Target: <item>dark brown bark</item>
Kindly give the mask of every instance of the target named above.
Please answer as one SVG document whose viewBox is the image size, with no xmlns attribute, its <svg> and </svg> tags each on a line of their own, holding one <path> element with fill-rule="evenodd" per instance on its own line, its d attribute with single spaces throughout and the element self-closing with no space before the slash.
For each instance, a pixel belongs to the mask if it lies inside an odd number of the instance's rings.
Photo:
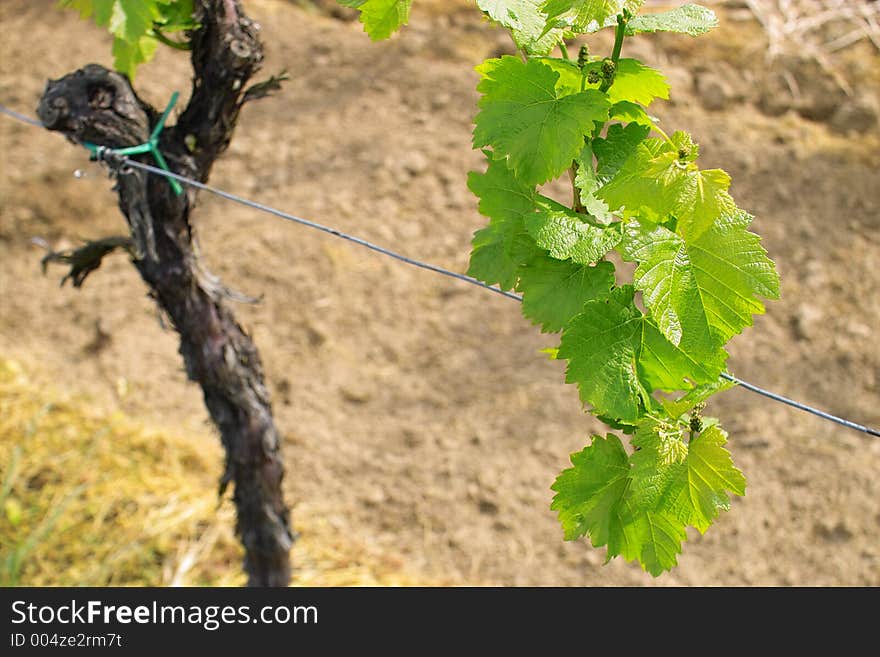
<svg viewBox="0 0 880 657">
<path fill-rule="evenodd" d="M 228 292 L 200 265 L 191 217 L 196 191 L 192 189 L 177 197 L 166 179 L 124 166 L 117 174 L 118 203 L 128 222 L 133 244 L 133 263 L 180 335 L 180 349 L 189 378 L 201 386 L 208 411 L 219 430 L 226 453 L 226 467 L 220 490 L 232 481 L 237 512 L 237 530 L 246 550 L 245 563 L 249 586 L 287 586 L 290 578 L 289 551 L 294 539 L 281 487 L 284 472 L 279 442 L 258 351 L 227 305 Z M 238 0 L 197 0 L 196 9 L 200 28 L 192 34 L 193 85 L 191 97 L 176 125 L 164 129 L 159 146 L 173 171 L 206 182 L 215 159 L 228 147 L 243 102 L 246 82 L 258 71 L 263 57 L 256 24 L 244 15 Z M 115 149 L 144 143 L 160 114 L 137 96 L 126 77 L 97 65 L 91 65 L 48 83 L 37 112 L 47 129 L 60 131 L 76 142 L 89 142 Z M 138 159 L 154 164 L 148 154 Z"/>
</svg>

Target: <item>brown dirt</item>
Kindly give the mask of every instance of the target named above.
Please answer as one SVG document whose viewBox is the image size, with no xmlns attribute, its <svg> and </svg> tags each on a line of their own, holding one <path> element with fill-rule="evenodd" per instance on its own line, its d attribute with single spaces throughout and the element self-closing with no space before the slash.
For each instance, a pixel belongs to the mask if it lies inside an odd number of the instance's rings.
<svg viewBox="0 0 880 657">
<path fill-rule="evenodd" d="M 574 387 L 562 385 L 563 367 L 538 354 L 554 340 L 537 332 L 510 301 L 395 262 L 328 236 L 204 195 L 197 218 L 206 262 L 228 285 L 264 299 L 237 312 L 262 350 L 289 466 L 286 487 L 295 512 L 318 518 L 372 552 L 390 555 L 417 578 L 454 584 L 529 585 L 879 585 L 880 576 L 880 441 L 739 390 L 724 392 L 709 408 L 729 429 L 734 458 L 749 479 L 748 493 L 703 536 L 692 535 L 675 570 L 657 580 L 620 558 L 603 567 L 604 551 L 565 541 L 549 505 L 553 478 L 601 425 L 581 410 Z M 507 46 L 501 35 L 457 3 L 418 2 L 410 27 L 388 43 L 370 44 L 356 23 L 335 20 L 279 0 L 248 0 L 248 11 L 263 24 L 269 74 L 286 68 L 292 78 L 281 95 L 247 107 L 235 139 L 211 183 L 449 268 L 466 270 L 471 234 L 484 224 L 465 185 L 467 172 L 482 165 L 469 140 L 476 102 L 474 65 Z M 761 66 L 759 27 L 742 19 L 705 38 L 645 38 L 627 50 L 671 74 L 674 101 L 653 108 L 668 129 L 687 128 L 702 145 L 703 166 L 728 169 L 738 203 L 750 211 L 782 278 L 782 298 L 731 344 L 730 370 L 744 378 L 862 423 L 880 426 L 880 268 L 880 141 L 876 130 L 845 136 L 790 112 L 777 117 L 764 116 L 751 100 Z M 0 354 L 49 371 L 55 382 L 152 423 L 208 435 L 199 391 L 185 380 L 172 331 L 164 330 L 137 274 L 122 257 L 112 258 L 78 290 L 58 287 L 60 268 L 41 276 L 35 235 L 57 246 L 125 231 L 108 180 L 83 152 L 52 135 L 3 118 L 0 190 Z M 0 9 L 0 103 L 32 115 L 44 82 L 91 61 L 111 65 L 109 41 L 102 33 L 46 0 L 7 0 Z M 142 95 L 157 106 L 189 83 L 186 57 L 164 51 L 136 80 Z M 693 74 L 719 58 L 728 62 L 729 84 L 746 90 L 710 112 L 698 103 Z"/>
</svg>

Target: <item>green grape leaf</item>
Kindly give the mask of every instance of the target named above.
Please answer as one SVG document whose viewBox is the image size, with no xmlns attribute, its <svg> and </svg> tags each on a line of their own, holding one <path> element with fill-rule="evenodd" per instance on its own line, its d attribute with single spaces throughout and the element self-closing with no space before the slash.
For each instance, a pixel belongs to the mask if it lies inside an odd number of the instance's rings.
<svg viewBox="0 0 880 657">
<path fill-rule="evenodd" d="M 519 268 L 541 252 L 527 232 L 524 218 L 535 213 L 535 187 L 526 185 L 515 178 L 503 160 L 490 160 L 485 174 L 470 172 L 468 179 L 468 187 L 479 199 L 479 211 L 490 219 L 489 225 L 474 234 L 468 274 L 489 284 L 498 284 L 503 289 L 513 289 L 516 284 Z"/>
<path fill-rule="evenodd" d="M 164 30 L 173 31 L 185 29 L 193 29 L 198 26 L 192 20 L 193 0 L 60 0 L 59 6 L 78 10 L 82 19 L 93 17 L 96 24 L 101 27 L 106 27 L 114 37 L 112 50 L 115 69 L 134 79 L 137 66 L 152 59 L 158 44 L 153 32 L 154 24 L 161 25 Z"/>
<path fill-rule="evenodd" d="M 666 187 L 676 185 L 676 179 L 671 175 L 660 176 L 665 167 L 677 166 L 674 154 L 669 158 L 671 147 L 661 140 L 654 138 L 646 138 L 636 145 L 633 153 L 614 173 L 613 177 L 597 192 L 597 196 L 607 203 L 611 211 L 628 216 L 637 215 L 656 222 L 666 220 L 675 204 L 671 193 Z M 673 169 L 670 174 L 685 176 L 685 171 L 678 172 Z"/>
<path fill-rule="evenodd" d="M 112 50 L 114 58 L 114 68 L 133 80 L 137 66 L 151 60 L 159 43 L 153 37 L 145 36 L 133 42 L 118 38 L 114 39 Z"/>
<path fill-rule="evenodd" d="M 341 5 L 360 10 L 360 21 L 364 26 L 364 30 L 373 41 L 387 39 L 402 26 L 408 23 L 412 0 L 337 0 Z"/>
<path fill-rule="evenodd" d="M 694 409 L 698 404 L 703 403 L 709 398 L 719 392 L 727 390 L 735 386 L 735 382 L 719 377 L 716 381 L 709 383 L 698 385 L 683 395 L 675 399 L 659 399 L 660 403 L 667 415 L 673 420 L 677 420 Z"/>
<path fill-rule="evenodd" d="M 625 434 L 631 435 L 635 431 L 636 427 L 634 424 L 620 421 L 614 418 L 597 413 L 592 414 L 603 423 L 612 428 L 619 430 Z"/>
<path fill-rule="evenodd" d="M 616 17 L 626 9 L 632 14 L 636 13 L 644 0 L 546 0 L 541 7 L 548 17 L 548 25 L 564 25 L 576 33 L 595 32 L 605 27 L 616 25 Z"/>
<path fill-rule="evenodd" d="M 595 267 L 545 256 L 539 256 L 520 268 L 518 289 L 523 295 L 522 313 L 535 324 L 540 324 L 543 332 L 553 333 L 560 331 L 568 324 L 569 320 L 581 311 L 585 302 L 608 294 L 614 283 L 614 266 L 608 261 L 599 262 Z"/>
<path fill-rule="evenodd" d="M 630 484 L 628 501 L 630 510 L 635 514 L 660 509 L 660 500 L 668 490 L 678 471 L 682 469 L 689 453 L 682 426 L 649 417 L 638 420 L 632 442 L 635 448 L 630 458 L 632 480 Z"/>
<path fill-rule="evenodd" d="M 739 496 L 745 495 L 746 481 L 742 472 L 733 465 L 731 454 L 724 448 L 728 436 L 719 426 L 715 425 L 707 428 L 690 441 L 685 467 L 671 482 L 670 487 L 661 503 L 681 520 L 695 527 L 703 534 L 722 510 L 729 511 L 730 503 L 727 491 Z"/>
<path fill-rule="evenodd" d="M 639 60 L 628 58 L 622 58 L 618 61 L 612 85 L 608 88 L 607 93 L 610 102 L 614 104 L 624 101 L 628 101 L 648 106 L 655 98 L 668 99 L 670 87 L 664 75 L 656 70 L 643 64 Z M 590 63 L 585 67 L 585 71 L 595 70 L 598 74 L 604 64 L 600 61 Z M 600 86 L 601 82 L 590 85 L 591 88 Z"/>
<path fill-rule="evenodd" d="M 656 223 L 664 221 L 671 215 L 678 219 L 678 232 L 687 237 L 696 237 L 711 226 L 718 217 L 735 212 L 737 206 L 727 191 L 731 180 L 726 173 L 718 169 L 701 171 L 693 161 L 697 148 L 693 143 L 687 146 L 682 133 L 675 133 L 675 146 L 659 139 L 645 139 L 636 147 L 635 152 L 618 170 L 610 181 L 598 191 L 597 195 L 607 203 L 612 211 L 624 209 L 627 216 L 638 215 Z"/>
<path fill-rule="evenodd" d="M 583 146 L 584 137 L 592 131 L 594 123 L 607 121 L 608 100 L 603 93 L 591 90 L 570 95 L 561 95 L 556 86 L 560 74 L 538 60 L 523 61 L 516 57 L 505 56 L 499 59 L 491 59 L 476 68 L 482 77 L 478 89 L 483 95 L 479 102 L 480 110 L 475 120 L 474 148 L 491 147 L 497 157 L 506 157 L 516 177 L 527 184 L 540 184 L 556 177 L 569 168 Z"/>
<path fill-rule="evenodd" d="M 613 83 L 608 91 L 609 99 L 612 104 L 624 101 L 629 101 L 648 106 L 655 98 L 668 99 L 670 87 L 664 75 L 658 71 L 641 63 L 637 59 L 623 58 L 618 61 Z"/>
<path fill-rule="evenodd" d="M 608 224 L 614 218 L 609 211 L 607 204 L 595 195 L 601 184 L 593 163 L 593 151 L 591 142 L 587 142 L 576 160 L 577 168 L 574 184 L 578 191 L 581 203 L 585 211 L 599 222 Z"/>
<path fill-rule="evenodd" d="M 477 0 L 478 7 L 487 14 L 490 18 L 509 30 L 517 46 L 525 50 L 529 55 L 547 55 L 562 40 L 564 29 L 548 26 L 548 17 L 540 8 L 545 0 Z"/>
<path fill-rule="evenodd" d="M 99 15 L 96 15 L 95 21 L 98 26 L 105 26 L 109 20 L 109 17 L 112 11 L 112 2 L 115 0 L 58 0 L 58 8 L 69 8 L 78 11 L 81 19 L 87 19 L 100 9 L 104 12 L 103 20 L 99 20 Z"/>
<path fill-rule="evenodd" d="M 106 27 L 118 39 L 134 43 L 146 35 L 151 28 L 153 21 L 161 17 L 157 2 L 167 4 L 169 0 L 60 0 L 59 6 L 63 8 L 70 8 L 78 10 L 81 18 L 86 19 L 93 15 L 97 26 Z"/>
<path fill-rule="evenodd" d="M 713 11 L 703 6 L 688 3 L 665 12 L 639 15 L 628 22 L 626 26 L 626 34 L 651 33 L 660 31 L 682 33 L 692 36 L 697 36 L 705 33 L 718 26 L 718 19 Z"/>
<path fill-rule="evenodd" d="M 617 139 L 618 148 L 612 150 L 597 139 L 595 145 L 596 153 L 599 158 L 599 175 L 605 182 L 596 195 L 607 203 L 612 212 L 621 213 L 625 216 L 639 215 L 657 222 L 666 219 L 674 206 L 660 178 L 654 171 L 660 168 L 658 159 L 671 153 L 672 147 L 660 139 L 644 137 L 636 143 L 637 129 L 646 135 L 648 131 L 644 126 L 630 123 L 626 128 L 630 133 L 625 140 L 621 134 Z M 603 151 L 609 149 L 609 168 L 607 172 L 603 172 Z M 615 125 L 608 129 L 609 137 Z M 621 159 L 627 155 L 626 160 L 621 163 Z"/>
<path fill-rule="evenodd" d="M 193 15 L 194 11 L 193 0 L 156 0 L 161 3 L 159 9 L 161 16 L 154 21 L 161 27 L 163 32 L 173 32 L 196 29 L 200 26 L 195 20 Z"/>
<path fill-rule="evenodd" d="M 682 131 L 677 131 L 671 136 L 670 140 L 679 153 L 679 159 L 683 162 L 695 162 L 699 155 L 699 145 L 695 142 L 690 134 Z"/>
<path fill-rule="evenodd" d="M 764 307 L 757 297 L 776 299 L 779 295 L 778 276 L 757 235 L 746 230 L 752 217 L 741 211 L 719 218 L 711 228 L 694 239 L 686 239 L 662 226 L 646 227 L 637 222 L 628 223 L 620 249 L 623 259 L 638 263 L 634 276 L 635 286 L 643 292 L 645 303 L 663 335 L 672 343 L 698 358 L 710 356 L 730 338 L 752 324 L 752 315 L 764 313 Z"/>
<path fill-rule="evenodd" d="M 731 177 L 721 169 L 688 171 L 681 181 L 675 188 L 675 203 L 672 211 L 678 219 L 678 231 L 684 236 L 697 237 L 709 228 L 719 216 L 736 212 L 736 204 L 728 192 Z"/>
<path fill-rule="evenodd" d="M 566 540 L 574 540 L 588 534 L 593 547 L 607 546 L 607 560 L 619 555 L 628 560 L 638 559 L 645 570 L 656 576 L 674 566 L 686 535 L 684 526 L 678 518 L 663 511 L 636 509 L 630 500 L 631 466 L 626 452 L 616 435 L 609 434 L 604 438 L 593 435 L 591 444 L 582 451 L 571 455 L 572 468 L 562 471 L 550 488 L 556 492 L 550 508 L 557 512 Z"/>
<path fill-rule="evenodd" d="M 151 29 L 154 18 L 158 18 L 160 14 L 156 6 L 155 0 L 116 0 L 109 24 L 109 30 L 118 38 L 131 43 L 137 43 Z"/>
<path fill-rule="evenodd" d="M 61 0 L 61 7 L 70 6 L 79 10 L 81 18 L 85 19 L 94 14 L 95 23 L 100 27 L 106 27 L 108 26 L 116 8 L 117 0 Z"/>
<path fill-rule="evenodd" d="M 667 390 L 688 389 L 696 384 L 714 381 L 723 368 L 726 353 L 720 349 L 710 358 L 698 359 L 666 340 L 651 320 L 638 309 L 633 302 L 634 289 L 631 285 L 613 289 L 606 297 L 588 301 L 584 306 L 582 312 L 571 319 L 563 333 L 557 358 L 569 360 L 565 382 L 577 384 L 582 401 L 591 405 L 594 413 L 620 421 L 631 423 L 640 417 L 642 408 L 656 405 L 649 393 L 655 389 Z"/>
<path fill-rule="evenodd" d="M 628 286 L 614 289 L 606 298 L 586 302 L 581 313 L 572 318 L 563 333 L 557 358 L 569 360 L 566 372 L 566 382 L 577 384 L 582 401 L 593 406 L 596 412 L 619 420 L 630 421 L 639 417 L 644 398 L 649 396 L 638 377 L 637 366 L 643 320 L 642 314 L 632 303 L 633 289 Z"/>
<path fill-rule="evenodd" d="M 614 178 L 626 162 L 635 155 L 639 146 L 647 137 L 650 131 L 648 127 L 635 123 L 631 123 L 625 126 L 614 124 L 609 126 L 605 138 L 597 138 L 593 140 L 593 147 L 597 160 L 597 175 L 600 185 L 604 185 Z"/>
<path fill-rule="evenodd" d="M 609 111 L 609 119 L 616 120 L 625 123 L 634 123 L 652 129 L 659 120 L 655 117 L 648 115 L 644 107 L 636 103 L 629 101 L 621 101 L 613 104 Z"/>
<path fill-rule="evenodd" d="M 653 390 L 674 391 L 715 380 L 723 370 L 728 355 L 726 351 L 719 347 L 713 351 L 700 356 L 687 349 L 686 345 L 675 345 L 665 338 L 652 319 L 647 319 L 644 323 L 639 362 L 639 370 L 642 380 Z"/>
<path fill-rule="evenodd" d="M 550 488 L 556 492 L 550 508 L 557 512 L 566 540 L 574 540 L 588 534 L 594 547 L 609 545 L 608 554 L 623 554 L 629 559 L 635 558 L 637 554 L 635 547 L 628 544 L 620 513 L 623 508 L 623 498 L 628 485 L 630 467 L 627 454 L 617 436 L 609 434 L 605 438 L 596 435 L 592 437 L 591 445 L 571 455 L 572 468 L 562 471 Z"/>
<path fill-rule="evenodd" d="M 562 260 L 569 259 L 577 263 L 588 264 L 598 261 L 619 243 L 621 236 L 619 223 L 609 226 L 598 226 L 585 222 L 583 216 L 546 197 L 538 196 L 536 202 L 539 209 L 537 213 L 529 215 L 525 222 L 526 228 L 538 246 L 549 251 L 551 257 Z"/>
<path fill-rule="evenodd" d="M 683 431 L 649 419 L 640 424 L 633 439 L 633 445 L 637 448 L 630 458 L 632 466 L 629 502 L 632 509 L 661 511 L 675 517 L 684 525 L 693 525 L 703 534 L 721 510 L 729 510 L 728 491 L 741 496 L 745 494 L 746 483 L 742 472 L 733 465 L 731 455 L 725 448 L 727 435 L 717 424 L 707 428 L 685 445 Z M 670 452 L 670 445 L 675 445 L 674 452 Z"/>
<path fill-rule="evenodd" d="M 556 82 L 555 87 L 559 96 L 565 96 L 580 93 L 581 89 L 581 70 L 574 61 L 549 57 L 534 58 L 560 75 Z"/>
<path fill-rule="evenodd" d="M 682 544 L 687 538 L 685 527 L 677 518 L 663 511 L 647 511 L 638 514 L 634 514 L 624 528 L 628 536 L 629 542 L 638 546 L 638 558 L 644 570 L 657 577 L 677 564 L 677 555 L 682 551 Z"/>
</svg>

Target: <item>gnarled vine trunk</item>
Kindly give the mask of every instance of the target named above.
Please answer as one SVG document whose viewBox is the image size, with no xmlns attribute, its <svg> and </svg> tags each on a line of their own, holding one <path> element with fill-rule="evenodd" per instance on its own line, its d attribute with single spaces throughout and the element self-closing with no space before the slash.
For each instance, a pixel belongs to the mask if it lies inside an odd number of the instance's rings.
<svg viewBox="0 0 880 657">
<path fill-rule="evenodd" d="M 286 586 L 290 578 L 289 552 L 294 539 L 281 487 L 284 470 L 280 452 L 280 443 L 257 349 L 228 306 L 228 291 L 200 265 L 191 217 L 197 190 L 190 189 L 177 196 L 166 178 L 125 167 L 117 173 L 119 205 L 128 222 L 131 238 L 129 247 L 133 263 L 179 334 L 181 352 L 189 378 L 201 385 L 207 410 L 219 430 L 226 453 L 226 465 L 220 491 L 232 482 L 237 513 L 237 530 L 245 549 L 245 568 L 250 586 Z M 241 108 L 249 97 L 245 85 L 258 70 L 263 56 L 257 25 L 244 14 L 238 0 L 196 0 L 196 18 L 201 26 L 191 34 L 193 75 L 192 95 L 176 124 L 162 131 L 159 147 L 174 172 L 206 182 L 215 159 L 228 147 Z M 59 131 L 75 140 L 118 149 L 145 143 L 160 114 L 137 96 L 126 77 L 93 64 L 48 83 L 37 112 L 47 129 Z M 97 260 L 80 267 L 76 285 L 98 266 L 106 250 L 98 252 Z M 154 164 L 146 154 L 143 160 Z"/>
</svg>

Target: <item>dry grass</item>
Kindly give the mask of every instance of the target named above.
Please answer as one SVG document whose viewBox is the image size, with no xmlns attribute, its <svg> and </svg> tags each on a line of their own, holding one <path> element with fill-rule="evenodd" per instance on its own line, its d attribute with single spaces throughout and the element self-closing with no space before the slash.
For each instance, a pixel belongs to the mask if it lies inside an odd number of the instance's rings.
<svg viewBox="0 0 880 657">
<path fill-rule="evenodd" d="M 745 0 L 748 7 L 765 30 L 769 40 L 768 56 L 773 57 L 787 50 L 801 50 L 805 48 L 823 55 L 827 55 L 839 51 L 863 40 L 868 41 L 880 51 L 880 8 L 874 0 Z"/>
<path fill-rule="evenodd" d="M 41 386 L 17 361 L 0 360 L 0 584 L 31 586 L 241 586 L 241 549 L 233 534 L 234 510 L 228 498 L 218 506 L 216 488 L 223 454 L 212 435 L 188 436 L 144 426 L 120 413 L 101 409 L 94 401 Z M 400 561 L 385 555 L 372 555 L 317 521 L 297 517 L 301 539 L 294 548 L 295 584 L 313 586 L 374 586 L 427 584 L 402 574 Z"/>
</svg>

